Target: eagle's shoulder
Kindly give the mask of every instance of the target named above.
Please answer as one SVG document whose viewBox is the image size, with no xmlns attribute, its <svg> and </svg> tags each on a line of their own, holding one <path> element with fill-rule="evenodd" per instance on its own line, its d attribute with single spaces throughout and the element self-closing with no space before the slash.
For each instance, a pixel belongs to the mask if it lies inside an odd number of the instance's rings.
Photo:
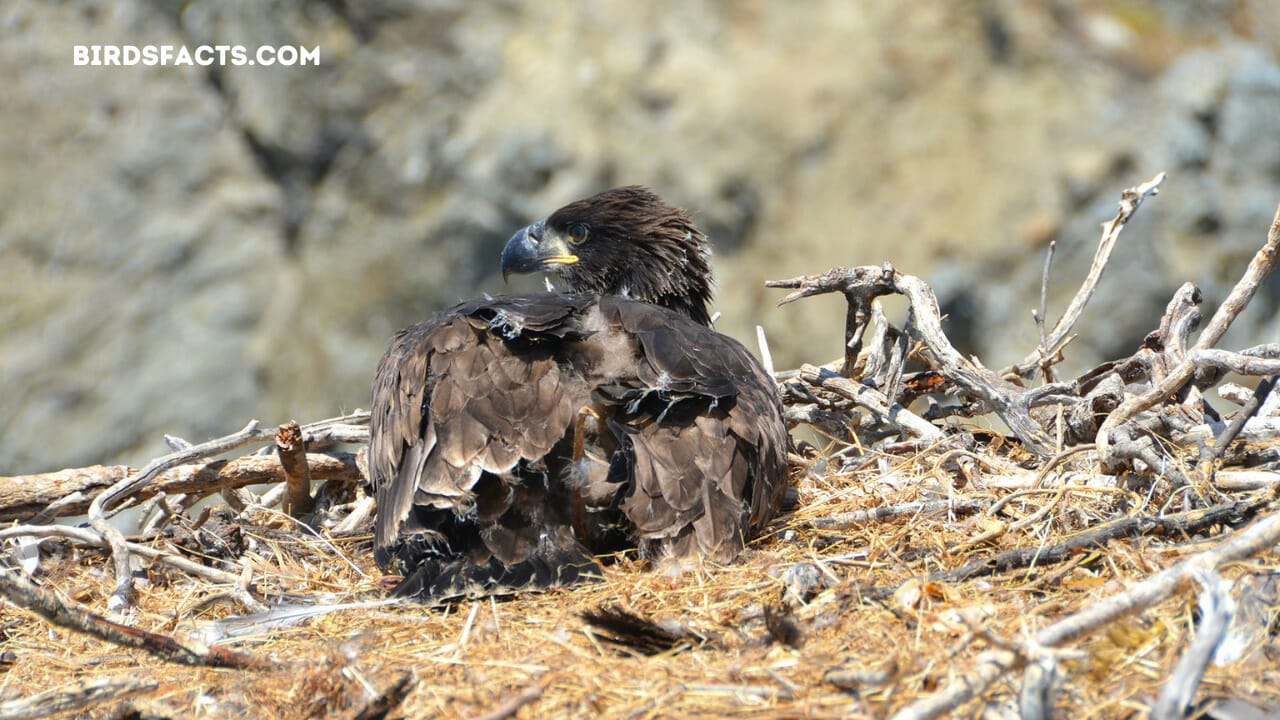
<svg viewBox="0 0 1280 720">
<path fill-rule="evenodd" d="M 745 391 L 760 391 L 765 397 L 776 398 L 771 379 L 754 356 L 738 340 L 665 308 L 619 297 L 606 296 L 599 298 L 599 312 L 617 331 L 632 339 L 639 364 L 636 369 L 637 379 L 650 388 L 660 388 L 671 393 L 697 395 L 717 399 L 733 399 Z"/>
</svg>

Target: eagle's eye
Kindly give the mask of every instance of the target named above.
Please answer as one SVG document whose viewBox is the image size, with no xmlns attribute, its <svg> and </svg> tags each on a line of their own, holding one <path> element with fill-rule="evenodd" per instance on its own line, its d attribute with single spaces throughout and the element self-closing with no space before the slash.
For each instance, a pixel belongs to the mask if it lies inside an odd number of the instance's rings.
<svg viewBox="0 0 1280 720">
<path fill-rule="evenodd" d="M 588 236 L 589 232 L 588 228 L 584 224 L 578 223 L 571 225 L 568 231 L 568 238 L 571 244 L 578 245 L 585 241 Z"/>
</svg>

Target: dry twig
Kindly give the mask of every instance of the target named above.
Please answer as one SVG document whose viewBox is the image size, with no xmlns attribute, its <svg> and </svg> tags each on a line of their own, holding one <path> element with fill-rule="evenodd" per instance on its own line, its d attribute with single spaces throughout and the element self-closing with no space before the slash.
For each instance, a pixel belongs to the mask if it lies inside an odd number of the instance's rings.
<svg viewBox="0 0 1280 720">
<path fill-rule="evenodd" d="M 525 706 L 541 697 L 553 678 L 551 673 L 545 673 L 539 679 L 516 694 L 510 697 L 493 710 L 481 716 L 478 720 L 505 720 L 514 716 Z"/>
<path fill-rule="evenodd" d="M 257 435 L 258 421 L 252 420 L 239 432 L 178 451 L 153 461 L 136 474 L 119 481 L 97 496 L 88 507 L 88 516 L 91 524 L 108 543 L 114 560 L 117 584 L 108 601 L 108 608 L 113 612 L 120 612 L 129 606 L 133 590 L 131 562 L 127 545 L 121 532 L 107 521 L 104 513 L 126 497 L 154 480 L 161 472 L 177 466 L 223 453 L 252 441 Z"/>
<path fill-rule="evenodd" d="M 139 556 L 168 564 L 187 573 L 201 577 L 212 582 L 235 585 L 240 581 L 236 575 L 197 563 L 181 556 L 159 550 L 148 545 L 125 541 L 126 547 L 129 552 Z M 108 542 L 92 529 L 66 525 L 34 526 L 19 525 L 0 529 L 0 539 L 25 537 L 44 538 L 62 537 L 90 547 L 108 547 Z"/>
<path fill-rule="evenodd" d="M 81 681 L 40 693 L 34 696 L 0 703 L 0 718 L 7 720 L 33 720 L 82 710 L 109 702 L 118 701 L 156 690 L 160 684 L 154 681 L 110 678 Z"/>
<path fill-rule="evenodd" d="M 1208 575 L 1227 563 L 1240 561 L 1266 551 L 1280 541 L 1280 512 L 1273 512 L 1246 528 L 1237 532 L 1213 549 L 1198 553 L 1184 560 L 1123 592 L 1088 606 L 1044 628 L 1035 635 L 1032 648 L 1053 648 L 1076 639 L 1122 617 L 1151 607 L 1165 600 L 1194 578 Z M 1039 654 L 1035 652 L 1017 653 L 1000 648 L 983 654 L 976 663 L 977 667 L 935 694 L 905 707 L 892 717 L 896 720 L 920 720 L 937 717 L 954 710 L 964 703 L 980 695 L 1001 676 L 1024 665 L 1027 657 Z"/>
<path fill-rule="evenodd" d="M 54 624 L 91 635 L 118 645 L 140 649 L 164 660 L 187 665 L 235 668 L 270 668 L 276 664 L 240 652 L 217 646 L 202 650 L 186 648 L 171 637 L 114 622 L 90 612 L 66 605 L 51 593 L 41 589 L 12 569 L 0 567 L 0 593 L 17 606 L 34 612 Z"/>
</svg>

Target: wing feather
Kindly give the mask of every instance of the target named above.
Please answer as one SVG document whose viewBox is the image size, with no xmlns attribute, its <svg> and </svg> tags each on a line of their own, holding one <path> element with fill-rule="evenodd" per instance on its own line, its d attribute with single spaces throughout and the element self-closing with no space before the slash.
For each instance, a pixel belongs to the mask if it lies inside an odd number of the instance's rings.
<svg viewBox="0 0 1280 720">
<path fill-rule="evenodd" d="M 370 470 L 379 510 L 375 526 L 375 544 L 381 549 L 395 545 L 405 528 L 415 505 L 466 514 L 475 502 L 474 489 L 484 473 L 507 474 L 522 460 L 539 461 L 563 438 L 575 412 L 586 400 L 585 389 L 561 382 L 557 361 L 546 352 L 513 341 L 545 342 L 571 335 L 570 320 L 584 302 L 548 295 L 461 304 L 397 335 L 380 364 L 375 378 L 371 421 Z"/>
<path fill-rule="evenodd" d="M 600 311 L 606 322 L 632 341 L 636 355 L 632 375 L 605 378 L 601 395 L 622 409 L 622 424 L 629 428 L 635 491 L 624 500 L 623 509 L 641 539 L 658 545 L 650 552 L 679 557 L 696 553 L 724 561 L 736 556 L 747 538 L 760 532 L 777 512 L 785 486 L 786 429 L 782 419 L 781 405 L 770 377 L 741 344 L 708 328 L 686 321 L 661 308 L 618 298 L 600 298 Z"/>
<path fill-rule="evenodd" d="M 409 547 L 407 592 L 445 592 L 440 588 L 491 587 L 501 579 L 578 577 L 547 571 L 553 558 L 574 558 L 588 573 L 593 566 L 580 543 L 615 542 L 620 533 L 645 554 L 658 557 L 704 556 L 727 562 L 771 520 L 781 502 L 785 481 L 786 431 L 773 381 L 741 344 L 663 308 L 621 298 L 541 294 L 484 300 L 460 305 L 398 335 L 377 370 L 371 423 L 370 468 L 379 508 L 374 534 L 380 562 L 387 567 L 395 547 Z M 592 423 L 590 457 L 580 469 L 569 456 L 576 416 L 589 405 L 608 422 Z M 591 496 L 587 517 L 600 527 L 570 529 L 567 518 L 574 492 Z"/>
</svg>

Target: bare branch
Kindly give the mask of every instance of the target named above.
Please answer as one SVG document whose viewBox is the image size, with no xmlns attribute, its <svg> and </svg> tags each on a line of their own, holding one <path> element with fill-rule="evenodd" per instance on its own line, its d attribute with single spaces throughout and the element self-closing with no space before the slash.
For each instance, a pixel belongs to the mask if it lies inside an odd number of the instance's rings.
<svg viewBox="0 0 1280 720">
<path fill-rule="evenodd" d="M 152 461 L 140 471 L 118 482 L 96 497 L 91 507 L 97 506 L 99 513 L 114 506 L 120 499 L 142 486 L 150 482 L 161 473 L 175 467 L 218 455 L 262 438 L 258 430 L 258 421 L 252 420 L 238 432 L 175 452 Z"/>
<path fill-rule="evenodd" d="M 1049 241 L 1042 273 L 1038 308 L 1033 314 L 1039 337 L 1039 344 L 1036 351 L 1041 363 L 1051 356 L 1047 339 L 1046 329 L 1047 297 L 1050 272 L 1056 249 L 1056 240 Z M 1045 367 L 1046 381 L 1053 382 L 1054 378 L 1050 367 Z"/>
<path fill-rule="evenodd" d="M 1276 375 L 1271 375 L 1261 381 L 1252 396 L 1240 409 L 1217 437 L 1211 447 L 1206 443 L 1203 447 L 1208 448 L 1207 455 L 1204 459 L 1210 461 L 1220 459 L 1229 445 L 1240 435 L 1249 420 L 1258 412 L 1266 398 L 1270 394 L 1276 383 Z"/>
<path fill-rule="evenodd" d="M 1186 357 L 1196 368 L 1213 368 L 1244 375 L 1259 376 L 1280 374 L 1280 359 L 1253 356 L 1220 349 L 1205 348 L 1191 350 Z"/>
<path fill-rule="evenodd" d="M 857 324 L 870 318 L 870 301 L 876 297 L 892 293 L 905 294 L 910 304 L 913 322 L 939 370 L 962 390 L 996 413 L 1031 452 L 1046 458 L 1053 454 L 1053 444 L 1030 414 L 1023 390 L 1001 379 L 989 370 L 966 359 L 953 347 L 942 329 L 940 313 L 935 295 L 927 283 L 916 277 L 899 273 L 887 265 L 880 267 L 834 268 L 820 276 L 803 276 L 787 280 L 766 282 L 766 286 L 797 289 L 779 301 L 779 305 L 815 295 L 833 292 L 842 292 L 850 304 L 846 321 L 846 338 L 857 338 L 863 327 Z M 847 371 L 854 365 L 851 347 L 845 362 Z"/>
<path fill-rule="evenodd" d="M 890 264 L 877 267 L 833 268 L 821 276 L 803 276 L 787 280 L 766 282 L 766 287 L 798 288 L 777 303 L 781 305 L 818 294 L 840 292 L 845 295 L 847 306 L 845 330 L 845 355 L 841 373 L 847 377 L 852 377 L 858 354 L 861 348 L 861 337 L 872 314 L 871 305 L 874 298 L 896 292 L 895 279 L 897 274 Z"/>
<path fill-rule="evenodd" d="M 874 388 L 863 385 L 831 372 L 822 370 L 810 365 L 803 365 L 800 376 L 805 381 L 831 391 L 878 415 L 884 421 L 900 427 L 913 437 L 928 441 L 936 441 L 943 437 L 940 429 L 899 405 L 888 400 L 885 395 Z"/>
<path fill-rule="evenodd" d="M 1150 180 L 1122 192 L 1117 216 L 1104 226 L 1103 234 L 1086 278 L 1059 320 L 1039 347 L 1016 365 L 1001 372 L 1002 377 L 1013 373 L 1027 379 L 1042 362 L 1042 357 L 1052 356 L 1068 337 L 1098 285 L 1121 232 L 1147 197 L 1158 194 L 1160 186 L 1168 176 L 1162 171 Z"/>
<path fill-rule="evenodd" d="M 1267 275 L 1271 273 L 1280 254 L 1280 207 L 1278 207 L 1264 245 L 1255 255 L 1246 271 L 1200 335 L 1193 350 L 1201 350 L 1213 347 L 1221 338 L 1235 318 L 1247 305 Z M 1142 412 L 1178 392 L 1192 377 L 1196 368 L 1195 363 L 1188 358 L 1152 389 L 1128 400 L 1110 414 L 1099 429 L 1097 440 L 1100 456 L 1104 464 L 1110 466 L 1114 460 L 1110 445 L 1112 432 Z"/>
<path fill-rule="evenodd" d="M 1235 604 L 1230 594 L 1231 582 L 1226 582 L 1215 572 L 1211 571 L 1197 577 L 1203 587 L 1199 602 L 1200 618 L 1194 639 L 1163 686 L 1151 712 L 1152 720 L 1180 720 L 1186 716 L 1204 674 L 1229 626 Z"/>
</svg>

